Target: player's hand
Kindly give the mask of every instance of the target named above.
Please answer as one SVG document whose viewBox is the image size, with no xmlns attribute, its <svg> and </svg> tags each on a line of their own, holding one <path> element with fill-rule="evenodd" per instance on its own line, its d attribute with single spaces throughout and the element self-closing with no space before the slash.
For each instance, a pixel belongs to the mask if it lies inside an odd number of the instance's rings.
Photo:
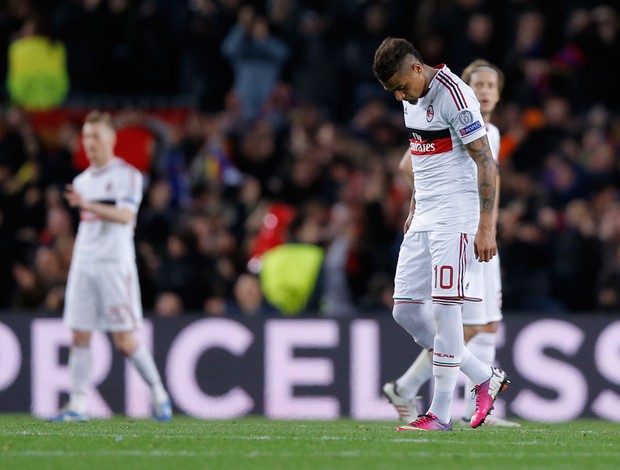
<svg viewBox="0 0 620 470">
<path fill-rule="evenodd" d="M 477 260 L 481 262 L 489 262 L 497 253 L 497 248 L 494 234 L 492 230 L 481 230 L 479 229 L 475 236 L 474 245 L 474 251 Z"/>
<path fill-rule="evenodd" d="M 411 225 L 414 213 L 412 212 L 410 212 L 405 222 L 403 227 L 404 233 L 407 233 Z"/>
<path fill-rule="evenodd" d="M 82 207 L 83 203 L 83 200 L 80 194 L 75 191 L 72 185 L 67 184 L 64 191 L 63 195 L 67 201 L 70 207 Z"/>
</svg>

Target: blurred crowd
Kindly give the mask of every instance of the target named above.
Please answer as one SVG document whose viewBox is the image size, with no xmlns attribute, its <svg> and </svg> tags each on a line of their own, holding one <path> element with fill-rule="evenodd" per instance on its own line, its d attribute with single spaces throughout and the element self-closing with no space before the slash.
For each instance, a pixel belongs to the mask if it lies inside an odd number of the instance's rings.
<svg viewBox="0 0 620 470">
<path fill-rule="evenodd" d="M 7 50 L 24 35 L 38 35 L 65 48 L 69 87 L 65 106 L 90 104 L 105 107 L 107 97 L 149 97 L 158 102 L 180 95 L 192 98 L 180 119 L 169 120 L 161 110 L 120 107 L 112 110 L 119 128 L 136 127 L 148 134 L 145 193 L 135 232 L 144 308 L 158 315 L 171 316 L 193 311 L 209 315 L 282 315 L 277 303 L 267 301 L 260 274 L 262 253 L 279 244 L 302 244 L 321 247 L 322 263 L 301 313 L 326 315 L 383 314 L 390 312 L 393 274 L 411 193 L 397 165 L 408 144 L 400 105 L 375 81 L 371 66 L 375 49 L 386 35 L 411 39 L 430 65 L 445 63 L 458 75 L 470 61 L 483 57 L 504 69 L 507 84 L 493 120 L 502 133 L 500 212 L 497 237 L 502 264 L 505 312 L 620 312 L 620 97 L 613 79 L 620 75 L 620 13 L 615 2 L 594 1 L 460 0 L 277 0 L 255 1 L 229 0 L 0 0 L 0 75 L 4 82 L 11 73 Z M 2 97 L 0 135 L 0 309 L 55 315 L 62 310 L 64 290 L 78 216 L 63 202 L 62 189 L 79 171 L 81 113 L 72 112 L 52 130 L 37 125 L 37 113 L 19 106 L 7 88 Z M 292 279 L 306 267 L 297 264 L 282 274 Z"/>
</svg>

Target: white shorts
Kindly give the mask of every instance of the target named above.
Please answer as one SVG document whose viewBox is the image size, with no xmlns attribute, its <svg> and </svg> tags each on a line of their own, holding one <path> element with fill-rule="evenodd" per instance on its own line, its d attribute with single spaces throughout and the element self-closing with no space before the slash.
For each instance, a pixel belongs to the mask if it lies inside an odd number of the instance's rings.
<svg viewBox="0 0 620 470">
<path fill-rule="evenodd" d="M 503 317 L 501 312 L 502 302 L 502 292 L 501 277 L 499 257 L 497 255 L 488 262 L 484 263 L 480 263 L 482 270 L 482 276 L 470 279 L 466 279 L 465 287 L 466 295 L 469 295 L 470 289 L 477 293 L 481 292 L 482 302 L 467 302 L 463 307 L 463 324 L 475 326 L 485 325 L 491 322 L 496 322 L 501 321 Z"/>
<path fill-rule="evenodd" d="M 100 262 L 91 264 L 72 265 L 69 272 L 65 298 L 64 323 L 70 330 L 87 331 L 100 330 L 114 332 L 132 331 L 142 326 L 142 310 L 137 269 L 135 263 L 120 262 Z"/>
<path fill-rule="evenodd" d="M 469 292 L 465 292 L 465 277 L 472 278 L 480 276 L 480 263 L 476 261 L 474 254 L 474 235 L 461 233 L 431 231 L 427 232 L 408 231 L 405 235 L 400 248 L 395 278 L 394 300 L 425 300 L 433 298 L 444 298 L 479 301 L 479 294 L 473 289 Z"/>
</svg>

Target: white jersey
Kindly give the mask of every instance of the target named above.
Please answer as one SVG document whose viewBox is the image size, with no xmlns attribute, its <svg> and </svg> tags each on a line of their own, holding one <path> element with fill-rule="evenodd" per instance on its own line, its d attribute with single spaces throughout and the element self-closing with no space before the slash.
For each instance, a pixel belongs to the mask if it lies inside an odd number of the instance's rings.
<svg viewBox="0 0 620 470">
<path fill-rule="evenodd" d="M 403 100 L 405 124 L 410 133 L 410 149 L 415 180 L 415 190 L 416 210 L 410 227 L 411 231 L 426 231 L 435 230 L 466 233 L 473 233 L 477 231 L 480 213 L 476 165 L 465 149 L 465 145 L 485 135 L 487 131 L 480 112 L 480 105 L 472 89 L 443 65 L 430 82 L 428 93 L 419 99 L 415 106 Z"/>
<path fill-rule="evenodd" d="M 115 157 L 107 164 L 100 168 L 89 167 L 75 178 L 73 182 L 74 190 L 87 200 L 116 206 L 137 213 L 142 197 L 143 178 L 138 170 L 120 158 Z M 110 261 L 135 260 L 134 234 L 135 220 L 127 223 L 121 223 L 104 220 L 92 212 L 82 209 L 80 213 L 80 221 L 73 253 L 73 263 L 89 263 L 103 261 Z"/>
<path fill-rule="evenodd" d="M 496 164 L 500 165 L 499 164 L 500 136 L 499 129 L 494 125 L 490 123 L 486 123 L 487 136 L 492 154 Z"/>
</svg>

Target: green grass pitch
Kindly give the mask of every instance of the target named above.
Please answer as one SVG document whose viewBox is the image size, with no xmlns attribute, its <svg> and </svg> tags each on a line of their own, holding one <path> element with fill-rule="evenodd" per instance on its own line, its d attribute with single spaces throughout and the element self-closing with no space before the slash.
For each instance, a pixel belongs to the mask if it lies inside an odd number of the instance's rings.
<svg viewBox="0 0 620 470">
<path fill-rule="evenodd" d="M 83 423 L 48 423 L 29 416 L 5 414 L 0 416 L 0 470 L 36 469 L 93 470 L 171 469 L 176 470 L 201 469 L 310 469 L 314 470 L 333 469 L 543 469 L 548 470 L 563 469 L 620 469 L 620 424 L 595 420 L 580 420 L 563 424 L 522 423 L 522 428 L 480 428 L 476 430 L 460 427 L 449 433 L 411 432 L 394 432 L 396 423 L 341 420 L 333 422 L 275 421 L 254 417 L 223 421 L 202 421 L 186 417 L 177 417 L 170 423 L 157 423 L 120 417 Z"/>
</svg>

